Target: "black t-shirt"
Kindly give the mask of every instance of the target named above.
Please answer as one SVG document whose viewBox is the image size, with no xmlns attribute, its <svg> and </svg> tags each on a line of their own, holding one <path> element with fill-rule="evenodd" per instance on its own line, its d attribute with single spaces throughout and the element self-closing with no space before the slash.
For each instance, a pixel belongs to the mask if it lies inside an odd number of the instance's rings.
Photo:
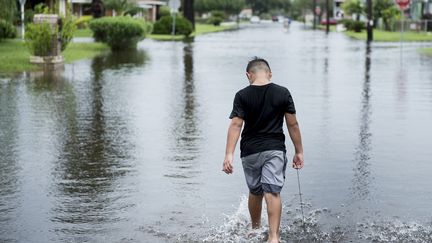
<svg viewBox="0 0 432 243">
<path fill-rule="evenodd" d="M 285 137 L 283 133 L 283 121 L 285 113 L 295 114 L 296 112 L 292 97 L 288 89 L 279 85 L 272 83 L 260 86 L 250 85 L 237 92 L 234 99 L 233 109 L 230 115 L 230 119 L 237 117 L 242 118 L 245 123 L 240 142 L 241 157 L 268 150 L 277 150 L 286 151 L 285 142 Z"/>
</svg>

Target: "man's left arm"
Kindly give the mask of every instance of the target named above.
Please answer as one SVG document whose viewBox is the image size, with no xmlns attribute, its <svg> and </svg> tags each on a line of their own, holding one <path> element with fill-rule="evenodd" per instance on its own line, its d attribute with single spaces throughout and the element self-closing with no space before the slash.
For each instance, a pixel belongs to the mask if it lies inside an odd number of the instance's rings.
<svg viewBox="0 0 432 243">
<path fill-rule="evenodd" d="M 285 117 L 287 128 L 295 149 L 295 154 L 293 160 L 293 168 L 297 169 L 301 169 L 302 168 L 304 164 L 303 153 L 303 148 L 301 134 L 298 122 L 295 114 L 285 113 Z"/>
</svg>

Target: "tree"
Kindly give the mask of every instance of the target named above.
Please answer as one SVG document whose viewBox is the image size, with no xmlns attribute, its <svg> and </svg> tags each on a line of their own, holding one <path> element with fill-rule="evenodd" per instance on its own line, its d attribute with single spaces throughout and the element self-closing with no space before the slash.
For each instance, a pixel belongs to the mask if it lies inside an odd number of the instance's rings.
<svg viewBox="0 0 432 243">
<path fill-rule="evenodd" d="M 245 0 L 196 0 L 195 3 L 195 8 L 197 12 L 201 13 L 210 12 L 214 10 L 222 11 L 228 14 L 230 14 L 237 15 L 245 6 Z"/>
<path fill-rule="evenodd" d="M 3 19 L 10 23 L 13 23 L 16 15 L 17 13 L 17 4 L 16 0 L 0 0 L 0 19 Z"/>
<path fill-rule="evenodd" d="M 298 19 L 302 18 L 303 21 L 305 21 L 304 17 L 305 11 L 310 9 L 311 10 L 313 11 L 313 6 L 312 1 L 298 0 L 293 0 L 292 4 L 289 10 L 290 16 L 294 19 Z"/>
<path fill-rule="evenodd" d="M 360 20 L 360 16 L 363 14 L 364 10 L 360 1 L 361 0 L 349 0 L 345 2 L 342 5 L 345 12 L 346 13 L 350 15 L 356 15 L 356 20 L 358 21 Z"/>
<path fill-rule="evenodd" d="M 390 30 L 390 23 L 393 18 L 398 17 L 400 16 L 399 11 L 396 7 L 394 2 L 391 0 L 374 0 L 373 5 L 373 11 L 374 19 L 376 20 L 380 18 L 384 19 L 383 20 L 385 30 Z"/>
<path fill-rule="evenodd" d="M 108 9 L 114 10 L 116 13 L 116 15 L 122 16 L 129 15 L 133 15 L 138 12 L 139 8 L 140 9 L 136 1 L 137 0 L 103 0 L 104 6 Z"/>
<path fill-rule="evenodd" d="M 291 5 L 291 0 L 265 0 L 267 1 L 259 0 L 247 0 L 247 4 L 250 5 L 253 10 L 255 14 L 259 15 L 263 13 L 268 13 L 272 10 L 282 10 L 287 13 L 290 9 Z"/>
</svg>

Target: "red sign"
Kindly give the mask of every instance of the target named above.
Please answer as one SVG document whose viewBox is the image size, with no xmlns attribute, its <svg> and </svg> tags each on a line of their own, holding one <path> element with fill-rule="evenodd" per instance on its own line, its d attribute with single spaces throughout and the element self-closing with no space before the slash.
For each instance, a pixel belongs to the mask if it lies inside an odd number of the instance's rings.
<svg viewBox="0 0 432 243">
<path fill-rule="evenodd" d="M 409 7 L 410 3 L 410 0 L 395 0 L 396 3 L 399 7 L 399 9 L 404 10 L 405 10 Z"/>
</svg>

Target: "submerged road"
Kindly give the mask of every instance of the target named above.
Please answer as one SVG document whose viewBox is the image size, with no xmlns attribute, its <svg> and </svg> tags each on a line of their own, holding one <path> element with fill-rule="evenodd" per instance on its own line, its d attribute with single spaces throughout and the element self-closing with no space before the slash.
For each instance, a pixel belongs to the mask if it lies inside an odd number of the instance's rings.
<svg viewBox="0 0 432 243">
<path fill-rule="evenodd" d="M 227 176 L 221 170 L 228 120 L 235 92 L 248 84 L 244 72 L 248 59 L 256 55 L 268 59 L 273 71 L 273 81 L 290 89 L 296 104 L 305 147 L 305 166 L 301 173 L 307 232 L 302 233 L 295 170 L 288 169 L 286 183 L 282 193 L 283 202 L 282 239 L 286 242 L 311 241 L 332 242 L 432 242 L 432 186 L 432 128 L 432 58 L 420 54 L 415 50 L 424 44 L 405 44 L 402 56 L 398 44 L 374 43 L 369 46 L 363 42 L 350 39 L 339 33 L 305 30 L 297 23 L 286 33 L 280 24 L 246 25 L 240 30 L 200 36 L 189 42 L 162 42 L 143 40 L 136 52 L 110 54 L 66 65 L 64 72 L 57 74 L 25 74 L 12 77 L 0 74 L 0 242 L 222 242 L 261 242 L 266 232 L 260 232 L 249 238 L 247 205 L 244 198 L 247 190 L 237 150 L 233 175 Z M 292 154 L 292 145 L 287 140 L 289 158 Z"/>
</svg>

